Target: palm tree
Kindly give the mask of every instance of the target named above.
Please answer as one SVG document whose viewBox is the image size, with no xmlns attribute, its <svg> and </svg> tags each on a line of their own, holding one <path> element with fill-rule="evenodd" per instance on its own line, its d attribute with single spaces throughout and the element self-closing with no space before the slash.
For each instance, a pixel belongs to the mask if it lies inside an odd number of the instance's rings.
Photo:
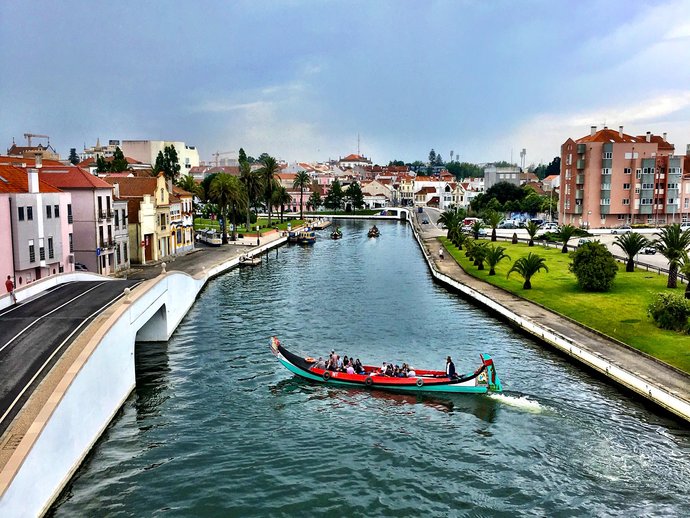
<svg viewBox="0 0 690 518">
<path fill-rule="evenodd" d="M 627 257 L 626 272 L 634 272 L 634 258 L 644 247 L 649 245 L 649 240 L 637 232 L 629 232 L 631 233 L 622 234 L 617 236 L 613 244 L 617 246 L 623 250 Z"/>
<path fill-rule="evenodd" d="M 263 182 L 259 172 L 251 170 L 251 166 L 248 162 L 243 160 L 240 163 L 239 167 L 240 175 L 239 177 L 244 186 L 247 196 L 247 204 L 246 223 L 247 231 L 251 230 L 251 207 L 256 205 L 261 196 L 263 189 Z"/>
<path fill-rule="evenodd" d="M 443 212 L 438 218 L 437 223 L 444 225 L 447 229 L 447 236 L 452 242 L 453 239 L 460 230 L 460 224 L 462 220 L 461 215 L 458 210 L 452 209 Z"/>
<path fill-rule="evenodd" d="M 266 204 L 268 215 L 268 226 L 271 227 L 271 218 L 272 200 L 275 184 L 274 180 L 276 175 L 280 170 L 280 169 L 274 157 L 267 155 L 261 160 L 262 166 L 259 170 L 264 184 L 264 200 Z"/>
<path fill-rule="evenodd" d="M 484 270 L 484 261 L 486 260 L 486 256 L 488 249 L 489 244 L 486 242 L 480 242 L 482 243 L 477 243 L 475 247 L 473 252 L 474 258 L 474 263 L 478 268 L 478 270 Z"/>
<path fill-rule="evenodd" d="M 559 237 L 563 242 L 562 253 L 568 253 L 567 243 L 573 236 L 577 230 L 574 226 L 568 224 L 562 226 L 559 233 Z"/>
<path fill-rule="evenodd" d="M 479 219 L 472 224 L 471 231 L 473 236 L 475 240 L 479 240 L 479 234 L 482 227 L 482 223 Z"/>
<path fill-rule="evenodd" d="M 500 261 L 506 258 L 510 260 L 510 256 L 507 255 L 503 252 L 507 249 L 501 246 L 495 245 L 490 245 L 486 250 L 485 259 L 490 268 L 489 272 L 489 276 L 495 275 L 495 268 Z"/>
<path fill-rule="evenodd" d="M 194 195 L 198 195 L 200 186 L 196 181 L 193 176 L 189 174 L 181 177 L 180 178 L 177 183 L 177 186 Z"/>
<path fill-rule="evenodd" d="M 548 268 L 545 263 L 545 259 L 531 252 L 527 256 L 517 259 L 513 264 L 507 275 L 508 278 L 512 272 L 516 272 L 523 277 L 524 280 L 523 289 L 527 290 L 532 288 L 530 278 L 543 269 L 548 273 Z"/>
<path fill-rule="evenodd" d="M 308 174 L 304 171 L 299 171 L 296 175 L 295 179 L 293 183 L 293 188 L 300 190 L 300 219 L 304 220 L 303 215 L 303 195 L 305 188 L 309 186 L 311 182 L 311 179 Z"/>
<path fill-rule="evenodd" d="M 452 240 L 453 244 L 459 249 L 457 250 L 462 250 L 463 245 L 466 241 L 468 238 L 467 234 L 463 233 L 460 229 L 454 236 Z"/>
<path fill-rule="evenodd" d="M 690 299 L 690 256 L 686 253 L 683 258 L 682 264 L 679 268 L 680 272 L 684 275 L 686 283 L 686 287 L 684 295 L 686 299 Z"/>
<path fill-rule="evenodd" d="M 280 206 L 280 222 L 283 223 L 283 218 L 284 206 L 290 203 L 292 199 L 286 188 L 281 186 L 277 186 L 273 192 L 272 203 L 276 206 Z"/>
<path fill-rule="evenodd" d="M 496 241 L 496 229 L 499 224 L 503 219 L 502 215 L 498 212 L 494 210 L 490 210 L 485 213 L 484 221 L 492 228 L 491 241 L 494 242 Z"/>
<path fill-rule="evenodd" d="M 687 252 L 690 247 L 690 230 L 681 231 L 679 224 L 672 224 L 663 228 L 659 234 L 659 238 L 654 241 L 654 246 L 669 262 L 669 272 L 667 286 L 669 288 L 676 288 L 678 271 L 682 261 Z"/>
<path fill-rule="evenodd" d="M 538 225 L 533 221 L 529 221 L 525 227 L 528 234 L 530 238 L 528 245 L 529 247 L 533 247 L 534 245 L 534 239 L 539 229 Z"/>
<path fill-rule="evenodd" d="M 235 219 L 238 208 L 244 209 L 244 204 L 246 201 L 246 193 L 238 178 L 224 173 L 221 173 L 216 176 L 211 184 L 210 190 L 210 194 L 212 201 L 218 204 L 222 220 L 222 244 L 227 244 L 227 224 L 228 208 L 232 208 L 233 222 L 233 241 L 235 237 L 236 226 Z"/>
</svg>

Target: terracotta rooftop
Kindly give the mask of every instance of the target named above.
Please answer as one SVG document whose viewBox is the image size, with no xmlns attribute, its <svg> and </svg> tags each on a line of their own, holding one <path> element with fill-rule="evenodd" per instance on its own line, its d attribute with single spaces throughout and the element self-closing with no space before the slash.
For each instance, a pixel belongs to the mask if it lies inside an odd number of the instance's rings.
<svg viewBox="0 0 690 518">
<path fill-rule="evenodd" d="M 100 178 L 77 166 L 44 166 L 40 171 L 39 175 L 40 179 L 60 189 L 112 189 L 111 185 Z"/>
<path fill-rule="evenodd" d="M 347 161 L 368 161 L 368 159 L 367 158 L 357 154 L 351 154 L 341 159 L 340 162 Z"/>
<path fill-rule="evenodd" d="M 24 163 L 28 167 L 35 167 L 35 159 L 31 158 L 25 158 L 13 156 L 0 155 L 0 164 L 5 164 L 14 165 L 21 168 Z M 61 161 L 48 159 L 43 159 L 41 163 L 45 166 L 50 165 L 56 165 L 60 166 L 63 165 Z"/>
<path fill-rule="evenodd" d="M 0 193 L 28 193 L 28 174 L 27 170 L 9 165 L 0 164 Z M 58 193 L 62 191 L 42 180 L 39 175 L 39 191 L 42 193 Z"/>
<path fill-rule="evenodd" d="M 106 177 L 102 179 L 110 185 L 118 184 L 119 186 L 120 198 L 141 198 L 145 195 L 154 195 L 157 187 L 157 177 L 127 177 L 123 178 L 115 177 Z"/>
<path fill-rule="evenodd" d="M 576 143 L 597 142 L 628 143 L 646 143 L 646 135 L 635 136 L 623 133 L 622 134 L 616 130 L 606 128 L 598 131 L 591 135 L 586 136 L 576 140 Z M 656 135 L 651 135 L 650 139 L 652 143 L 656 143 L 660 149 L 674 150 L 673 144 L 664 141 L 663 137 Z"/>
</svg>

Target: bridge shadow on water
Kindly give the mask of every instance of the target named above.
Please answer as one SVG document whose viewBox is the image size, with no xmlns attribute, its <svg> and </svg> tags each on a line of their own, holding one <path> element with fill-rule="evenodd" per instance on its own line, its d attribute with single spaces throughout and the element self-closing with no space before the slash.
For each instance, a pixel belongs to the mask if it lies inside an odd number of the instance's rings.
<svg viewBox="0 0 690 518">
<path fill-rule="evenodd" d="M 458 413 L 470 414 L 479 419 L 488 423 L 493 423 L 496 419 L 501 402 L 485 395 L 477 394 L 437 394 L 427 393 L 411 394 L 364 388 L 337 388 L 314 383 L 297 377 L 293 377 L 279 382 L 270 388 L 272 395 L 287 395 L 291 393 L 298 393 L 306 395 L 311 400 L 347 400 L 348 404 L 356 405 L 360 403 L 363 398 L 374 398 L 377 402 L 395 407 L 401 407 L 407 405 L 420 405 L 449 414 Z"/>
</svg>

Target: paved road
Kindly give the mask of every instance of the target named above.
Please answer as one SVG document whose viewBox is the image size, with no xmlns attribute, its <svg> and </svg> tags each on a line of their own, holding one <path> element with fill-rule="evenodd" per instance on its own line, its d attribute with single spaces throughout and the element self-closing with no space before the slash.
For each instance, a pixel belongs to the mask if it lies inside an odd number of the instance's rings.
<svg viewBox="0 0 690 518">
<path fill-rule="evenodd" d="M 59 358 L 65 348 L 92 319 L 123 294 L 124 288 L 136 285 L 140 281 L 131 280 L 127 281 L 100 281 L 67 283 L 45 292 L 36 298 L 0 312 L 0 433 L 2 433 L 48 370 Z"/>
</svg>

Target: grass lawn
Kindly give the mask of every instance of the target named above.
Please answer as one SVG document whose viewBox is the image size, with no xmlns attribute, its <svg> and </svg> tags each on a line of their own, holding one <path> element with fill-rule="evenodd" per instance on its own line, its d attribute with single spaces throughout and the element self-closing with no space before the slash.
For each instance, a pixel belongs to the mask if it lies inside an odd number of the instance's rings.
<svg viewBox="0 0 690 518">
<path fill-rule="evenodd" d="M 626 273 L 624 264 L 619 262 L 619 270 L 611 290 L 604 293 L 591 293 L 582 291 L 577 284 L 575 276 L 567 270 L 570 262 L 569 254 L 561 254 L 560 248 L 528 247 L 526 243 L 513 244 L 502 242 L 495 243 L 506 248 L 505 252 L 512 260 L 504 259 L 496 268 L 496 276 L 488 276 L 488 266 L 481 272 L 466 258 L 464 249 L 459 251 L 447 238 L 440 238 L 447 250 L 470 275 L 501 287 L 524 298 L 538 303 L 655 357 L 690 374 L 690 335 L 658 329 L 647 315 L 647 307 L 658 292 L 673 291 L 666 288 L 667 276 L 638 269 L 633 273 Z M 532 290 L 522 290 L 523 279 L 515 271 L 506 279 L 506 274 L 516 259 L 525 256 L 531 251 L 546 259 L 549 272 L 542 271 L 531 278 Z M 682 294 L 685 289 L 684 285 L 676 289 L 677 293 Z"/>
<path fill-rule="evenodd" d="M 256 226 L 261 225 L 261 233 L 267 232 L 275 226 L 281 231 L 285 231 L 289 222 L 293 229 L 303 224 L 303 220 L 296 219 L 289 221 L 286 220 L 282 223 L 279 222 L 279 218 L 272 218 L 272 227 L 267 229 L 268 221 L 269 220 L 260 218 L 252 226 L 251 232 L 256 232 Z M 196 230 L 212 228 L 216 230 L 220 230 L 220 226 L 218 220 L 214 220 L 201 218 L 194 218 L 194 227 Z M 244 224 L 238 222 L 238 233 L 248 232 Z"/>
</svg>

